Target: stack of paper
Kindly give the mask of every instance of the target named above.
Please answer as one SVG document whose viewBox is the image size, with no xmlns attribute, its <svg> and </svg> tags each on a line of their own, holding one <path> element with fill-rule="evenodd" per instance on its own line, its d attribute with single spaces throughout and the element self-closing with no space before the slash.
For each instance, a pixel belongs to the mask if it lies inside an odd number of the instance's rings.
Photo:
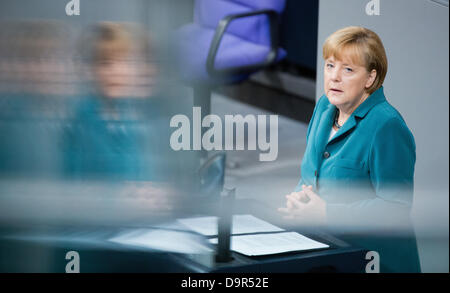
<svg viewBox="0 0 450 293">
<path fill-rule="evenodd" d="M 329 246 L 306 237 L 296 232 L 284 232 L 280 233 L 259 234 L 231 236 L 231 250 L 249 256 L 258 256 L 274 254 L 296 251 L 302 251 L 318 249 L 328 248 Z M 210 242 L 216 244 L 218 239 L 216 238 L 210 240 Z"/>
<path fill-rule="evenodd" d="M 327 248 L 330 247 L 326 244 L 318 242 L 295 232 L 284 232 L 285 230 L 255 217 L 251 215 L 234 215 L 232 226 L 231 250 L 249 256 L 257 256 L 282 253 L 296 251 L 302 251 Z M 198 233 L 208 237 L 217 236 L 218 232 L 217 226 L 218 222 L 218 217 L 197 217 L 193 218 L 177 219 L 178 223 Z M 214 244 L 218 242 L 217 238 L 214 238 L 209 241 Z M 250 235 L 239 235 L 241 234 L 252 234 Z"/>
<path fill-rule="evenodd" d="M 251 215 L 233 215 L 232 230 L 231 234 L 235 235 L 238 234 L 258 233 L 267 232 L 275 232 L 284 231 L 284 230 L 267 222 L 255 217 Z M 194 218 L 190 218 L 178 219 L 177 221 L 181 224 L 194 231 L 205 236 L 218 236 L 218 217 L 196 217 Z"/>
</svg>

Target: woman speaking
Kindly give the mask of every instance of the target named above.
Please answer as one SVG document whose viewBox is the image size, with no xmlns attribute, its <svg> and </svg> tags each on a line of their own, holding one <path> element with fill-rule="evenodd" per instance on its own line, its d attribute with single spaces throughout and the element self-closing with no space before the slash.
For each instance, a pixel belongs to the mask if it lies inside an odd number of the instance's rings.
<svg viewBox="0 0 450 293">
<path fill-rule="evenodd" d="M 383 44 L 377 34 L 368 29 L 360 27 L 349 27 L 338 30 L 328 37 L 323 47 L 324 69 L 324 87 L 325 93 L 318 101 L 307 131 L 307 144 L 301 167 L 301 179 L 294 192 L 286 196 L 287 200 L 286 207 L 278 209 L 298 225 L 324 224 L 352 244 L 378 253 L 380 272 L 420 272 L 415 236 L 409 217 L 413 199 L 413 183 L 415 160 L 415 145 L 414 138 L 399 112 L 386 101 L 382 86 L 387 72 L 387 59 Z"/>
</svg>

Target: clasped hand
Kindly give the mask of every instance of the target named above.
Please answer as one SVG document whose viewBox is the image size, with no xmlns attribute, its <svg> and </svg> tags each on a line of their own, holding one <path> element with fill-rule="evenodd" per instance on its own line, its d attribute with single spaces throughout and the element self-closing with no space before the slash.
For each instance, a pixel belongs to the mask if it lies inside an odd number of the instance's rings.
<svg viewBox="0 0 450 293">
<path fill-rule="evenodd" d="M 309 225 L 324 225 L 326 222 L 326 202 L 317 194 L 313 190 L 312 186 L 302 185 L 302 190 L 298 192 L 293 192 L 287 195 L 286 196 L 286 207 L 279 208 L 278 211 L 284 214 L 284 218 L 287 219 L 294 220 L 300 224 Z"/>
</svg>

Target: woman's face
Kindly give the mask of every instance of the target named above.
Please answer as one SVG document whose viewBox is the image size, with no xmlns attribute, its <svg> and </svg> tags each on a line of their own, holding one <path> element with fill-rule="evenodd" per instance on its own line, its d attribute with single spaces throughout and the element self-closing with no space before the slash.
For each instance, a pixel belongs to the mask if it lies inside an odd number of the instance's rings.
<svg viewBox="0 0 450 293">
<path fill-rule="evenodd" d="M 154 67 L 144 62 L 139 62 L 135 60 L 124 58 L 120 58 L 121 56 L 117 58 L 110 58 L 100 61 L 95 64 L 95 71 L 96 79 L 101 90 L 104 95 L 111 98 L 125 97 L 146 96 L 150 94 L 152 85 L 154 87 L 155 72 Z"/>
<path fill-rule="evenodd" d="M 374 69 L 370 74 L 364 66 L 353 63 L 349 57 L 344 54 L 342 60 L 338 60 L 333 56 L 332 56 L 325 60 L 324 77 L 324 89 L 330 103 L 336 106 L 342 110 L 353 110 L 369 95 L 366 91 L 374 82 L 376 76 L 376 72 Z"/>
</svg>

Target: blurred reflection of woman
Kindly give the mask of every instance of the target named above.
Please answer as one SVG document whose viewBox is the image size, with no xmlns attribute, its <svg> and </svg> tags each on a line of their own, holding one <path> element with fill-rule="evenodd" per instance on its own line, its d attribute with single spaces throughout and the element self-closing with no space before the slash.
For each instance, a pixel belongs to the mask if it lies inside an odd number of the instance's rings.
<svg viewBox="0 0 450 293">
<path fill-rule="evenodd" d="M 150 41 L 146 34 L 134 25 L 108 22 L 98 24 L 88 31 L 82 45 L 84 58 L 88 61 L 87 75 L 92 77 L 93 86 L 92 93 L 87 93 L 76 102 L 74 118 L 63 139 L 65 154 L 65 173 L 69 179 L 104 181 L 125 185 L 121 193 L 130 197 L 143 197 L 146 204 L 162 209 L 170 208 L 170 196 L 174 192 L 165 186 L 172 172 L 168 150 L 165 144 L 169 140 L 167 116 L 165 109 L 165 101 L 154 93 L 155 86 L 156 68 L 150 48 Z"/>
<path fill-rule="evenodd" d="M 150 108 L 150 98 L 155 69 L 150 62 L 149 41 L 142 35 L 138 35 L 129 25 L 108 22 L 98 24 L 89 32 L 84 44 L 84 55 L 89 61 L 94 84 L 93 93 L 85 95 L 76 106 L 75 121 L 73 129 L 66 142 L 71 150 L 68 167 L 68 171 L 78 176 L 96 179 L 127 180 L 152 180 L 151 165 L 147 160 L 152 152 L 148 139 L 153 131 L 158 129 L 155 120 L 150 124 L 151 118 L 155 118 L 150 111 L 158 113 L 156 102 Z"/>
</svg>

